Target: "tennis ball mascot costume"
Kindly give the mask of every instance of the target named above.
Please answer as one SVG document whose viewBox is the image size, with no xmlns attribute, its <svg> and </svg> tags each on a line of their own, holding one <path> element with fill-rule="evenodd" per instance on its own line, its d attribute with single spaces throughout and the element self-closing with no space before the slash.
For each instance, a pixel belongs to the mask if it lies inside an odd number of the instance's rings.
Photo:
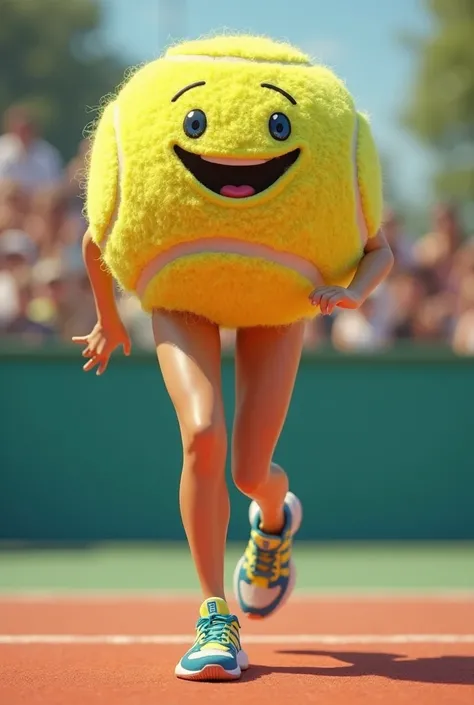
<svg viewBox="0 0 474 705">
<path fill-rule="evenodd" d="M 287 601 L 296 580 L 291 545 L 302 519 L 301 502 L 289 491 L 288 474 L 271 460 L 288 410 L 301 353 L 305 321 L 319 313 L 330 314 L 336 308 L 357 308 L 387 275 L 393 258 L 381 231 L 382 191 L 379 159 L 367 118 L 358 111 L 345 85 L 327 68 L 312 64 L 309 58 L 292 46 L 261 37 L 223 36 L 175 45 L 161 58 L 137 69 L 105 106 L 95 128 L 88 167 L 87 208 L 88 230 L 84 238 L 83 252 L 96 303 L 98 321 L 91 334 L 73 339 L 84 345 L 85 370 L 104 371 L 112 351 L 121 344 L 128 355 L 131 345 L 114 300 L 114 283 L 137 296 L 151 316 L 160 368 L 178 419 L 183 445 L 183 465 L 180 493 L 180 512 L 203 593 L 195 642 L 176 666 L 176 676 L 192 680 L 236 680 L 249 663 L 241 644 L 239 619 L 228 608 L 224 588 L 223 564 L 229 512 L 225 470 L 227 439 L 220 383 L 220 327 L 236 329 L 236 409 L 232 442 L 232 475 L 237 486 L 250 500 L 250 540 L 234 574 L 234 592 L 242 613 L 254 619 L 269 617 Z"/>
</svg>

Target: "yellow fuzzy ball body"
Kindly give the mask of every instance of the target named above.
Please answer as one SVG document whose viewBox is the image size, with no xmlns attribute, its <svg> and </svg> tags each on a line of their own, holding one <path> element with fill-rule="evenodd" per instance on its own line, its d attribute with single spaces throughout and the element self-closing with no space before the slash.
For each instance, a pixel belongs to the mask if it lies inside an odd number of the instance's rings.
<svg viewBox="0 0 474 705">
<path fill-rule="evenodd" d="M 88 177 L 87 212 L 92 237 L 102 250 L 103 260 L 124 290 L 137 293 L 146 312 L 159 308 L 197 313 L 225 327 L 286 324 L 317 314 L 307 296 L 319 283 L 348 285 L 362 255 L 366 239 L 376 234 L 381 223 L 382 189 L 378 155 L 367 119 L 357 111 L 348 89 L 328 68 L 311 65 L 307 57 L 288 45 L 251 37 L 221 37 L 175 46 L 165 56 L 139 69 L 105 108 L 93 138 Z M 283 139 L 269 128 L 271 120 L 291 130 Z M 205 115 L 205 129 L 197 136 L 191 134 L 198 124 L 196 110 Z"/>
</svg>

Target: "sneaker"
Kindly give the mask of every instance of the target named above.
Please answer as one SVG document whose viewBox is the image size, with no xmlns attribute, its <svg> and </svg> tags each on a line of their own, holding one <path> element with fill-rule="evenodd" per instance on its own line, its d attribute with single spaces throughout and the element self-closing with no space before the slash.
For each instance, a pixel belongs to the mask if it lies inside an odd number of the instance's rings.
<svg viewBox="0 0 474 705">
<path fill-rule="evenodd" d="M 217 681 L 234 680 L 240 678 L 242 671 L 248 669 L 248 657 L 242 649 L 240 642 L 240 625 L 236 616 L 229 613 L 229 609 L 226 602 L 220 598 L 209 598 L 200 607 L 200 617 L 196 625 L 196 639 L 193 645 L 176 666 L 175 675 L 179 678 L 190 680 L 207 681 Z"/>
<path fill-rule="evenodd" d="M 302 518 L 302 505 L 294 494 L 287 492 L 284 505 L 285 525 L 280 535 L 267 534 L 260 530 L 261 515 L 259 505 L 255 502 L 250 503 L 249 518 L 251 526 L 251 536 L 245 552 L 234 571 L 234 589 L 236 598 L 242 611 L 250 618 L 264 618 L 273 614 L 286 603 L 294 587 L 296 577 L 295 566 L 291 559 L 293 537 L 299 529 Z"/>
</svg>

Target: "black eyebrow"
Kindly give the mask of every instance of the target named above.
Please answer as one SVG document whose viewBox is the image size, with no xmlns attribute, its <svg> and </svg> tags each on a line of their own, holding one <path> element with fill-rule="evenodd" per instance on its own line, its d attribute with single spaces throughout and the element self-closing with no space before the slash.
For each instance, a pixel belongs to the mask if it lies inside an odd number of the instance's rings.
<svg viewBox="0 0 474 705">
<path fill-rule="evenodd" d="M 172 98 L 171 102 L 175 102 L 186 92 L 196 87 L 204 86 L 207 83 L 204 81 L 200 81 L 191 84 L 187 86 L 182 89 Z"/>
<path fill-rule="evenodd" d="M 272 84 L 266 83 L 262 83 L 261 86 L 262 87 L 271 89 L 281 94 L 289 100 L 293 105 L 297 105 L 297 103 L 295 99 L 287 92 L 281 88 L 278 87 Z"/>
</svg>

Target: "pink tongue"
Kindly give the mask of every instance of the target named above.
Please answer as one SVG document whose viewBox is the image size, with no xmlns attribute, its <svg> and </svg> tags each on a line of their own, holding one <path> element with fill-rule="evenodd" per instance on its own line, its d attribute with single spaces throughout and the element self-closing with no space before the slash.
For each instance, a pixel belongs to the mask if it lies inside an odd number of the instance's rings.
<svg viewBox="0 0 474 705">
<path fill-rule="evenodd" d="M 234 186 L 236 185 L 227 185 L 222 187 L 220 191 L 220 195 L 232 198 L 240 198 L 249 197 L 255 194 L 255 189 L 248 185 Z"/>
</svg>

